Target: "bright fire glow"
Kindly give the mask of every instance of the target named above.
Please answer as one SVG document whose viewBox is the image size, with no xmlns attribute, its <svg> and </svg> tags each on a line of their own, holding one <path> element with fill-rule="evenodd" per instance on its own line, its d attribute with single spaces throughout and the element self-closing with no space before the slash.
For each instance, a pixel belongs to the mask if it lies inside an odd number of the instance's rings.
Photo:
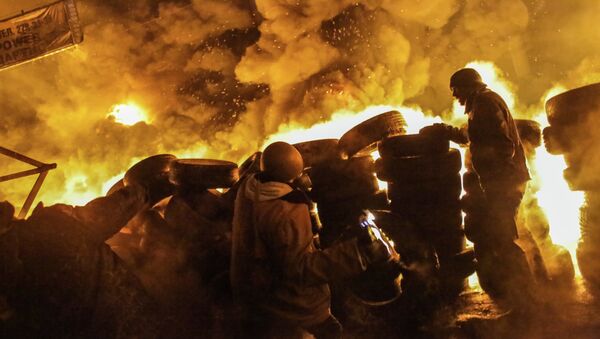
<svg viewBox="0 0 600 339">
<path fill-rule="evenodd" d="M 554 243 L 564 246 L 571 254 L 572 258 L 576 258 L 576 250 L 580 235 L 579 220 L 580 208 L 584 202 L 584 193 L 577 191 L 571 191 L 563 176 L 563 171 L 567 166 L 563 157 L 559 155 L 550 155 L 543 146 L 536 149 L 535 167 L 536 175 L 535 180 L 539 180 L 540 187 L 537 193 L 538 202 L 544 211 L 548 220 L 550 227 L 550 235 Z M 549 125 L 547 121 L 546 115 L 542 113 L 534 119 L 541 124 L 542 128 Z M 576 274 L 580 275 L 577 265 L 577 260 L 572 260 L 576 270 Z"/>
<path fill-rule="evenodd" d="M 137 105 L 132 103 L 126 104 L 120 104 L 113 106 L 111 113 L 108 114 L 108 117 L 113 117 L 117 123 L 129 126 L 133 125 L 139 122 L 148 122 L 148 118 L 145 112 Z"/>
<path fill-rule="evenodd" d="M 65 191 L 63 197 L 69 204 L 78 205 L 84 205 L 93 199 L 99 196 L 100 193 L 88 184 L 88 177 L 84 174 L 76 174 L 68 177 L 66 184 Z"/>
<path fill-rule="evenodd" d="M 102 192 L 105 196 L 110 189 L 110 188 L 122 179 L 125 173 L 126 172 L 123 172 L 119 174 L 112 177 L 104 182 L 102 186 Z"/>
<path fill-rule="evenodd" d="M 492 62 L 478 61 L 474 61 L 467 64 L 465 67 L 475 69 L 481 76 L 483 80 L 491 90 L 499 94 L 505 101 L 508 107 L 511 111 L 514 110 L 514 105 L 515 103 L 513 86 L 507 81 L 500 77 L 502 73 Z"/>
<path fill-rule="evenodd" d="M 294 124 L 284 125 L 280 127 L 278 132 L 270 136 L 264 144 L 264 146 L 277 141 L 284 141 L 293 144 L 318 139 L 339 138 L 346 132 L 358 124 L 377 115 L 393 110 L 399 111 L 403 116 L 407 124 L 406 128 L 408 133 L 418 133 L 419 129 L 428 125 L 443 121 L 438 117 L 426 117 L 424 113 L 416 108 L 397 106 L 371 106 L 360 112 L 356 112 L 345 110 L 340 110 L 334 113 L 329 121 L 319 123 L 307 128 Z"/>
</svg>

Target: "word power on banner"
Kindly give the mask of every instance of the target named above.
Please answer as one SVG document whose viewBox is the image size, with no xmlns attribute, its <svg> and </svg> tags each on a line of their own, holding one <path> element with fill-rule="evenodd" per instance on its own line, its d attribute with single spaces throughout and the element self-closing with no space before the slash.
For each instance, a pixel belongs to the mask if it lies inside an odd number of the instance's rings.
<svg viewBox="0 0 600 339">
<path fill-rule="evenodd" d="M 34 9 L 6 19 L 0 20 L 0 69 L 9 67 L 29 61 L 66 49 L 82 42 L 83 36 L 74 0 L 63 0 L 45 6 Z"/>
</svg>

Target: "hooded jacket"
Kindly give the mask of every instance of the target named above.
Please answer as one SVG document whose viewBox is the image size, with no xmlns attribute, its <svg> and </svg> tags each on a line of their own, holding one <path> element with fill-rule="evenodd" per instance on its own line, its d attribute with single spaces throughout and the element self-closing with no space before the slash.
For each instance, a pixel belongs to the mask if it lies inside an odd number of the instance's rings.
<svg viewBox="0 0 600 339">
<path fill-rule="evenodd" d="M 466 101 L 465 114 L 469 114 L 467 134 L 461 134 L 458 129 L 454 129 L 452 140 L 461 143 L 469 142 L 472 165 L 477 173 L 484 188 L 496 184 L 502 185 L 511 184 L 520 184 L 530 179 L 523 148 L 517 129 L 510 112 L 504 100 L 496 93 L 485 87 L 481 87 Z"/>
<path fill-rule="evenodd" d="M 231 272 L 231 280 L 234 293 L 238 299 L 276 317 L 305 327 L 317 324 L 327 319 L 330 314 L 330 294 L 327 282 L 348 277 L 362 272 L 365 268 L 355 241 L 344 242 L 322 251 L 315 249 L 308 206 L 308 199 L 301 191 L 293 189 L 289 184 L 273 181 L 267 181 L 260 174 L 249 176 L 241 185 L 236 198 L 233 226 L 233 238 Z"/>
</svg>

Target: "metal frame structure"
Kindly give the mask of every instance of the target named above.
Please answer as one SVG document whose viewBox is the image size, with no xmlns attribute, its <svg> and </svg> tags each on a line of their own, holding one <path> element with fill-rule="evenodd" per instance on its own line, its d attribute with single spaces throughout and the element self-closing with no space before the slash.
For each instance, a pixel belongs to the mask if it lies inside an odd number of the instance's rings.
<svg viewBox="0 0 600 339">
<path fill-rule="evenodd" d="M 24 203 L 19 213 L 18 218 L 25 218 L 35 198 L 39 191 L 48 172 L 49 171 L 57 167 L 57 163 L 46 164 L 16 152 L 0 146 L 0 154 L 4 155 L 36 167 L 34 169 L 22 171 L 7 175 L 0 176 L 0 182 L 7 181 L 27 176 L 38 174 L 39 175 Z"/>
</svg>

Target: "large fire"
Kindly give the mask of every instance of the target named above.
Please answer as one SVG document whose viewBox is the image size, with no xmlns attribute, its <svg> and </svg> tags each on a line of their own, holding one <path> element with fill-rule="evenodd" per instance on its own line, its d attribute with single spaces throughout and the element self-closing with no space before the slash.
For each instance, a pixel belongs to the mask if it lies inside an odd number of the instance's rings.
<svg viewBox="0 0 600 339">
<path fill-rule="evenodd" d="M 148 122 L 148 118 L 146 113 L 137 105 L 133 103 L 126 104 L 119 104 L 114 106 L 108 116 L 114 118 L 116 122 L 129 126 L 133 125 L 139 122 Z"/>
<path fill-rule="evenodd" d="M 532 176 L 532 185 L 539 186 L 537 196 L 539 203 L 547 217 L 550 227 L 550 234 L 553 242 L 567 248 L 574 259 L 578 240 L 580 235 L 579 226 L 579 210 L 583 202 L 583 193 L 571 191 L 563 177 L 563 171 L 566 167 L 563 157 L 549 154 L 543 146 L 536 148 L 535 162 L 529 165 Z M 341 110 L 333 114 L 329 121 L 316 124 L 306 129 L 296 125 L 287 125 L 281 126 L 278 132 L 267 139 L 263 145 L 276 141 L 283 141 L 294 143 L 316 139 L 335 138 L 340 138 L 342 134 L 357 124 L 374 116 L 390 110 L 396 110 L 402 113 L 407 123 L 407 133 L 418 133 L 419 129 L 430 124 L 443 121 L 440 117 L 427 116 L 417 107 L 387 106 L 371 106 L 360 112 L 350 112 L 346 110 Z M 515 110 L 515 103 L 514 90 L 509 82 L 503 78 L 499 69 L 491 62 L 474 61 L 464 66 L 476 69 L 481 75 L 488 87 L 500 94 L 506 101 L 516 118 L 524 117 L 526 113 Z M 451 117 L 449 122 L 457 126 L 467 121 L 463 109 L 455 100 Z M 539 110 L 531 119 L 540 123 L 542 128 L 548 125 L 543 108 Z M 541 102 L 542 104 L 550 97 L 560 92 L 561 88 L 554 88 L 547 93 Z M 469 283 L 473 287 L 477 286 L 476 277 L 472 276 Z M 379 181 L 381 189 L 387 189 L 387 183 Z M 452 146 L 460 149 L 464 159 L 464 149 L 456 145 Z M 375 151 L 372 155 L 376 159 L 380 155 Z M 465 171 L 464 166 L 461 175 Z"/>
</svg>

